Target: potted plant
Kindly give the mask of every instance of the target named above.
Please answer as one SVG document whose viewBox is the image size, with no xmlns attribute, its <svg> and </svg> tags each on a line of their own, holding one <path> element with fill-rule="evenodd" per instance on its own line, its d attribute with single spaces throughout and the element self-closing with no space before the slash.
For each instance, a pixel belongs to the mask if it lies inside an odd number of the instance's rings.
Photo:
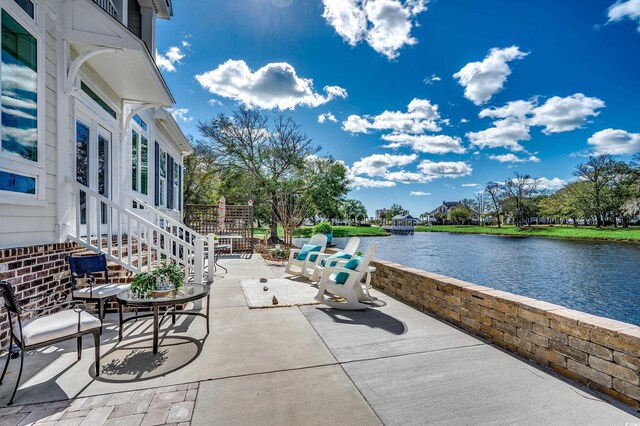
<svg viewBox="0 0 640 426">
<path fill-rule="evenodd" d="M 333 236 L 333 230 L 332 226 L 329 222 L 325 221 L 323 221 L 314 226 L 314 234 L 323 234 L 327 236 L 327 244 L 331 244 Z"/>
<path fill-rule="evenodd" d="M 148 272 L 142 272 L 135 275 L 134 280 L 131 285 L 131 291 L 135 293 L 142 294 L 148 293 L 152 295 L 159 296 L 167 295 L 172 292 L 177 291 L 183 284 L 184 277 L 180 267 L 176 264 L 163 262 L 160 266 Z"/>
</svg>

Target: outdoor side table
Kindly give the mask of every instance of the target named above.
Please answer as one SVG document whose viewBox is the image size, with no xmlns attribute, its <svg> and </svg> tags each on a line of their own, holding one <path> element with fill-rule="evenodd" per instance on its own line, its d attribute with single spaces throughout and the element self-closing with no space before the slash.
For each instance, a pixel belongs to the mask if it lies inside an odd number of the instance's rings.
<svg viewBox="0 0 640 426">
<path fill-rule="evenodd" d="M 234 240 L 240 240 L 244 238 L 242 235 L 218 235 L 218 239 L 221 240 L 229 240 L 230 244 L 229 245 L 230 250 L 230 254 L 233 254 L 233 246 Z"/>
<path fill-rule="evenodd" d="M 159 329 L 167 314 L 171 315 L 173 324 L 175 321 L 175 315 L 185 315 L 200 316 L 206 319 L 207 336 L 209 333 L 209 316 L 210 286 L 201 284 L 188 284 L 166 296 L 157 297 L 151 296 L 142 297 L 134 293 L 130 290 L 123 291 L 117 295 L 117 299 L 119 307 L 119 341 L 122 341 L 123 331 L 123 326 L 125 322 L 145 317 L 153 316 L 153 353 L 157 355 L 158 349 L 158 343 Z M 205 298 L 206 296 L 206 310 L 204 314 L 200 312 L 178 309 L 177 310 L 176 305 L 183 305 L 189 302 Z M 123 306 L 139 308 L 150 308 L 153 312 L 139 314 L 137 311 L 134 316 L 127 318 L 123 318 Z M 160 307 L 167 307 L 167 309 L 160 319 Z"/>
<path fill-rule="evenodd" d="M 370 295 L 370 290 L 372 287 L 370 283 L 371 283 L 371 279 L 372 275 L 376 270 L 376 268 L 372 266 L 368 266 L 366 271 L 365 274 L 365 281 L 363 284 L 362 282 L 366 295 L 372 300 L 376 299 Z"/>
</svg>

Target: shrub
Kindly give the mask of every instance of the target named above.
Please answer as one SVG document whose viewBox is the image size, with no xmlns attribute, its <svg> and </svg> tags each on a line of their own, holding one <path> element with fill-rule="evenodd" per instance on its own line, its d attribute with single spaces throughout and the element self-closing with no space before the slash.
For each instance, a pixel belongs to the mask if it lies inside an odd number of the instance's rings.
<svg viewBox="0 0 640 426">
<path fill-rule="evenodd" d="M 317 234 L 329 234 L 333 232 L 333 228 L 331 224 L 326 221 L 325 221 L 318 223 L 314 228 L 314 233 Z"/>
</svg>

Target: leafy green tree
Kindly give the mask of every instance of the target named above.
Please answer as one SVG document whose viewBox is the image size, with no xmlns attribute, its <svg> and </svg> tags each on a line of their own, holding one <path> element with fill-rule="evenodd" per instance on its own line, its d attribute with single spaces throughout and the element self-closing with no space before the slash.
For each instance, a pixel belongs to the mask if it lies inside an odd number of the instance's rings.
<svg viewBox="0 0 640 426">
<path fill-rule="evenodd" d="M 354 224 L 357 224 L 357 221 L 365 219 L 367 217 L 367 213 L 366 209 L 361 201 L 353 199 L 346 199 L 342 205 L 342 210 L 344 217 L 349 220 Z"/>
<path fill-rule="evenodd" d="M 195 140 L 190 136 L 190 142 L 194 151 L 191 155 L 184 157 L 183 184 L 183 195 L 185 204 L 213 204 L 217 203 L 219 197 L 220 177 L 220 168 L 218 164 L 218 156 L 213 146 L 205 141 Z"/>
<path fill-rule="evenodd" d="M 402 206 L 396 203 L 393 203 L 389 209 L 390 214 L 391 212 L 391 217 L 402 214 L 406 211 L 404 210 Z"/>
<path fill-rule="evenodd" d="M 461 225 L 470 220 L 471 216 L 471 212 L 469 208 L 465 206 L 461 206 L 463 207 L 459 207 L 451 209 L 448 214 L 448 219 L 452 221 L 457 224 Z"/>
<path fill-rule="evenodd" d="M 573 174 L 578 178 L 590 184 L 585 188 L 587 191 L 584 195 L 589 197 L 589 201 L 593 206 L 593 211 L 596 218 L 596 224 L 598 228 L 604 225 L 605 210 L 605 195 L 606 189 L 610 182 L 614 163 L 613 156 L 606 154 L 595 156 L 590 156 L 587 162 L 577 165 Z"/>
<path fill-rule="evenodd" d="M 304 173 L 305 185 L 307 194 L 313 201 L 314 214 L 330 220 L 339 218 L 341 205 L 345 200 L 345 196 L 348 192 L 349 188 L 349 181 L 346 168 L 341 162 L 336 161 L 330 157 L 316 157 L 314 156 L 307 159 L 307 166 Z"/>
<path fill-rule="evenodd" d="M 531 211 L 531 199 L 536 193 L 539 179 L 533 179 L 530 175 L 525 175 L 515 172 L 514 174 L 514 178 L 508 179 L 504 186 L 504 190 L 512 204 L 512 212 L 515 224 L 518 227 L 522 227 L 527 220 Z"/>
</svg>

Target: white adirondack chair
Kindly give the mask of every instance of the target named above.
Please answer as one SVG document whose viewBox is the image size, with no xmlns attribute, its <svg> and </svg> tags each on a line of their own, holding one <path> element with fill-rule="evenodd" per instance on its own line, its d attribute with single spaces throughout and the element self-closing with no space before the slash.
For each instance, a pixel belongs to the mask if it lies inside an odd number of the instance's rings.
<svg viewBox="0 0 640 426">
<path fill-rule="evenodd" d="M 328 253 L 324 253 L 317 256 L 311 277 L 309 277 L 311 281 L 316 282 L 321 279 L 324 268 L 322 261 L 328 258 L 332 254 Z M 352 256 L 355 254 L 360 243 L 360 237 L 351 237 L 348 241 L 344 249 L 340 251 L 348 254 Z M 350 259 L 337 259 L 335 266 L 341 266 Z M 333 259 L 330 263 L 334 263 Z"/>
<path fill-rule="evenodd" d="M 370 300 L 366 295 L 363 290 L 361 282 L 362 278 L 366 272 L 370 262 L 373 258 L 377 249 L 377 243 L 373 243 L 369 248 L 364 258 L 355 270 L 347 269 L 341 266 L 325 266 L 319 285 L 319 290 L 315 299 L 332 308 L 346 310 L 360 310 L 372 306 L 362 302 Z M 337 274 L 341 272 L 348 274 L 348 277 L 344 284 L 338 284 L 336 281 Z M 339 302 L 328 298 L 325 292 L 338 297 L 345 299 L 345 302 Z"/>
<path fill-rule="evenodd" d="M 293 275 L 303 275 L 307 276 L 311 273 L 306 270 L 314 265 L 315 265 L 315 256 L 312 261 L 311 259 L 313 255 L 318 255 L 324 252 L 327 244 L 327 236 L 323 234 L 317 234 L 312 236 L 307 244 L 321 247 L 320 251 L 310 251 L 304 259 L 297 259 L 298 254 L 300 253 L 301 249 L 291 249 L 288 262 L 284 271 Z"/>
</svg>

